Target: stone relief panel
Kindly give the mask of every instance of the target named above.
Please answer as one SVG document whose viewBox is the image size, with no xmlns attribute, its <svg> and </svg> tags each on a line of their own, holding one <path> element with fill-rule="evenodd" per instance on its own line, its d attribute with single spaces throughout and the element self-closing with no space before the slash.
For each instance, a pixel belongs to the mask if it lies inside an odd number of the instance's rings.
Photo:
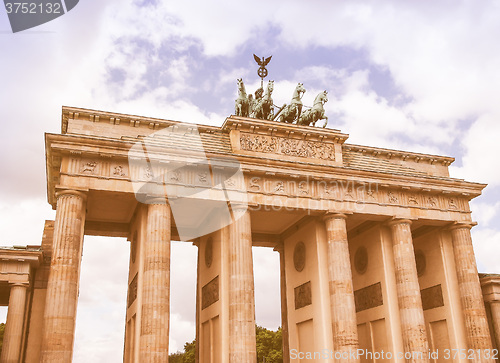
<svg viewBox="0 0 500 363">
<path fill-rule="evenodd" d="M 213 304 L 219 300 L 219 276 L 216 276 L 216 277 L 204 286 L 202 288 L 202 310 L 208 307 Z"/>
<path fill-rule="evenodd" d="M 136 274 L 131 282 L 130 282 L 128 290 L 127 307 L 130 307 L 137 297 L 138 285 L 138 274 Z"/>
<path fill-rule="evenodd" d="M 379 281 L 378 283 L 362 288 L 358 290 L 354 291 L 355 304 L 356 308 L 356 312 L 358 312 L 369 309 L 379 306 L 383 305 L 383 298 L 382 293 L 381 284 Z"/>
<path fill-rule="evenodd" d="M 294 291 L 295 303 L 295 309 L 297 310 L 301 308 L 312 304 L 312 299 L 311 282 L 309 281 L 299 286 L 295 287 Z"/>
<path fill-rule="evenodd" d="M 335 151 L 334 146 L 335 145 L 311 141 L 292 139 L 262 135 L 257 135 L 245 133 L 241 133 L 240 138 L 240 145 L 242 150 L 258 152 L 280 154 L 290 156 L 326 160 L 335 161 Z"/>
<path fill-rule="evenodd" d="M 441 284 L 434 286 L 421 290 L 421 294 L 422 304 L 423 310 L 427 310 L 435 308 L 444 306 L 444 302 L 443 297 Z"/>
</svg>

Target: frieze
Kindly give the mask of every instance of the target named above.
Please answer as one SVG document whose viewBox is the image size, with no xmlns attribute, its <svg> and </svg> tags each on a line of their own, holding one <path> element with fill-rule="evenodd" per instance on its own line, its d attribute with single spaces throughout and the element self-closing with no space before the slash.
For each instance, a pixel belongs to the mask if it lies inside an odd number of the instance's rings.
<svg viewBox="0 0 500 363">
<path fill-rule="evenodd" d="M 217 276 L 204 286 L 202 288 L 202 310 L 208 307 L 213 304 L 219 300 L 219 276 Z"/>
<path fill-rule="evenodd" d="M 259 174 L 247 174 L 244 180 L 240 181 L 230 178 L 226 171 L 215 169 L 209 173 L 197 167 L 187 167 L 173 168 L 171 164 L 156 163 L 148 167 L 124 161 L 110 161 L 100 158 L 78 158 L 73 156 L 68 159 L 68 163 L 63 164 L 62 174 L 77 175 L 107 179 L 119 179 L 162 182 L 175 185 L 196 185 L 209 187 L 223 183 L 228 189 L 241 189 L 250 193 L 258 193 L 295 198 L 309 198 L 328 201 L 328 200 L 361 204 L 395 205 L 393 206 L 456 212 L 466 212 L 470 211 L 467 197 L 428 190 L 407 190 L 377 183 L 365 183 L 352 180 L 328 180 L 317 178 L 302 178 L 296 175 L 281 175 L 277 173 Z M 258 135 L 258 137 L 271 137 Z"/>
<path fill-rule="evenodd" d="M 311 141 L 294 139 L 279 137 L 241 133 L 240 138 L 240 146 L 242 150 L 266 153 L 282 154 L 283 155 L 297 157 L 335 161 L 335 150 L 334 145 Z"/>
</svg>

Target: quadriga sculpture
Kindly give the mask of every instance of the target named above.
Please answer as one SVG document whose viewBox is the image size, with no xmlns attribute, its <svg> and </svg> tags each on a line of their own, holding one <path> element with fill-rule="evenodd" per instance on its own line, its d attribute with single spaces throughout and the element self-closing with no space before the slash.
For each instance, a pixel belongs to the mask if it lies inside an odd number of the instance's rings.
<svg viewBox="0 0 500 363">
<path fill-rule="evenodd" d="M 292 123 L 298 119 L 301 113 L 302 107 L 302 103 L 301 99 L 303 95 L 306 91 L 302 83 L 298 83 L 294 91 L 290 105 L 286 105 L 283 109 L 280 114 L 280 122 Z"/>
<path fill-rule="evenodd" d="M 328 118 L 325 114 L 324 105 L 328 100 L 327 95 L 327 91 L 323 91 L 318 94 L 314 100 L 314 104 L 312 108 L 307 110 L 303 113 L 300 116 L 297 123 L 299 125 L 310 125 L 314 126 L 318 120 L 325 119 L 324 123 L 323 128 L 327 126 Z"/>
<path fill-rule="evenodd" d="M 242 78 L 238 79 L 237 78 L 238 92 L 238 97 L 235 101 L 235 115 L 238 116 L 248 117 L 249 115 L 249 101 Z"/>
<path fill-rule="evenodd" d="M 274 109 L 273 104 L 272 93 L 274 89 L 274 81 L 269 81 L 267 85 L 266 91 L 264 96 L 257 100 L 256 98 L 250 117 L 262 119 L 271 120 L 274 118 Z"/>
</svg>

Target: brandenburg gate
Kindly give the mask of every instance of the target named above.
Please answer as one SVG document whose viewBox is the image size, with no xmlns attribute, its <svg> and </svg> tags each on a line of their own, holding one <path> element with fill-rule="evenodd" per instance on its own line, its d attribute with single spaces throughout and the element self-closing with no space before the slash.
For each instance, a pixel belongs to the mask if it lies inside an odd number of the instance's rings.
<svg viewBox="0 0 500 363">
<path fill-rule="evenodd" d="M 348 135 L 337 130 L 242 115 L 228 117 L 219 127 L 69 107 L 62 107 L 62 133 L 45 135 L 48 201 L 56 211 L 55 221 L 46 222 L 41 246 L 1 248 L 0 300 L 9 307 L 1 362 L 72 362 L 82 246 L 85 235 L 125 237 L 130 244 L 129 286 L 126 308 L 124 362 L 167 362 L 170 326 L 170 279 L 182 277 L 170 275 L 170 240 L 188 241 L 198 247 L 196 315 L 197 363 L 256 363 L 254 291 L 252 246 L 268 246 L 279 253 L 281 270 L 281 304 L 284 362 L 347 362 L 378 361 L 376 354 L 384 351 L 387 361 L 406 362 L 495 362 L 495 349 L 500 346 L 500 280 L 498 275 L 478 275 L 471 237 L 472 220 L 468 202 L 480 195 L 485 185 L 452 178 L 447 171 L 454 158 L 349 144 Z M 444 354 L 456 350 L 461 354 L 449 357 Z M 439 357 L 429 354 L 438 351 Z"/>
</svg>

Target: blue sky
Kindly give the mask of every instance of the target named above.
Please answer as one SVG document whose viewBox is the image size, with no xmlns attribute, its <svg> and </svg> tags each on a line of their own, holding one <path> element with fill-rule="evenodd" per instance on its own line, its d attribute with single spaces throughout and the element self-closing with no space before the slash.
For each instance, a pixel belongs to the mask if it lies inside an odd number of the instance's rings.
<svg viewBox="0 0 500 363">
<path fill-rule="evenodd" d="M 310 106 L 318 91 L 329 90 L 329 101 L 325 106 L 330 126 L 349 134 L 351 143 L 454 156 L 457 160 L 450 168 L 451 176 L 489 184 L 482 196 L 472 202 L 473 218 L 480 224 L 472 230 L 479 270 L 500 273 L 500 163 L 497 156 L 500 132 L 500 48 L 497 43 L 500 32 L 500 1 L 377 1 L 376 5 L 366 1 L 198 1 L 154 1 L 82 0 L 71 12 L 51 22 L 24 32 L 12 34 L 5 11 L 0 9 L 0 103 L 1 107 L 0 160 L 0 244 L 40 244 L 43 220 L 55 217 L 46 200 L 43 132 L 60 133 L 61 105 L 120 112 L 220 126 L 225 118 L 233 112 L 237 78 L 243 77 L 248 92 L 254 92 L 259 83 L 252 54 L 274 57 L 269 66 L 269 78 L 275 81 L 274 102 L 279 105 L 288 102 L 296 82 L 303 82 L 306 89 L 304 103 Z M 74 361 L 119 362 L 122 355 L 128 245 L 122 240 L 86 237 Z M 174 281 L 176 272 L 194 280 L 195 247 L 173 244 L 173 280 L 171 346 L 172 350 L 181 349 L 184 342 L 194 337 L 194 290 Z M 272 329 L 279 320 L 277 256 L 257 250 L 255 254 L 260 266 L 269 265 L 269 271 L 256 271 L 257 297 L 257 318 Z"/>
</svg>

